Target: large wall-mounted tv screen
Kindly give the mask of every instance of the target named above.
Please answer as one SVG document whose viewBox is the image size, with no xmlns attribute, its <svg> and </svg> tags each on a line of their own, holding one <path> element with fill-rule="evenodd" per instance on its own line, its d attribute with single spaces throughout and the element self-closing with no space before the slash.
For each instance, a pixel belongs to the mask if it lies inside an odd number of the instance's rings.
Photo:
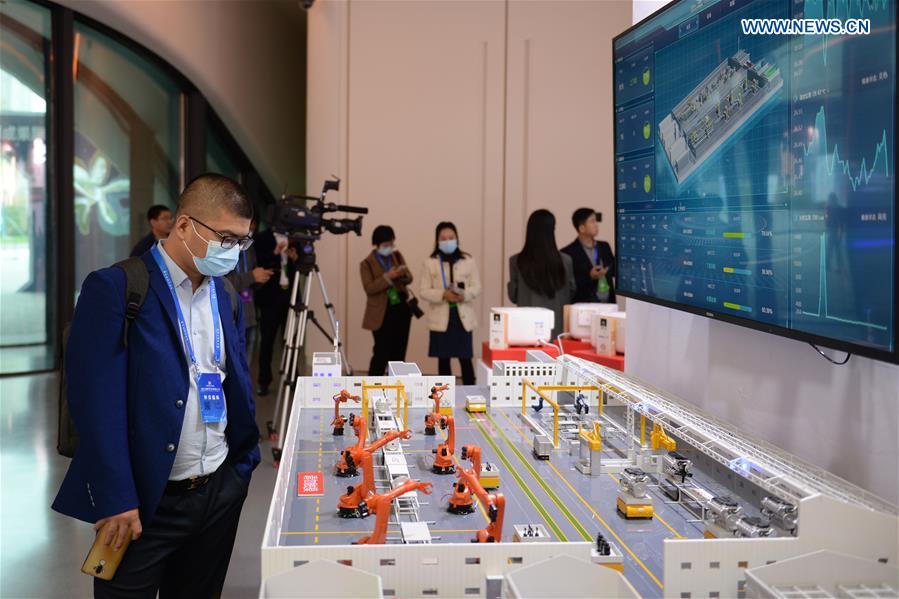
<svg viewBox="0 0 899 599">
<path fill-rule="evenodd" d="M 618 288 L 624 295 L 887 361 L 899 362 L 897 349 L 896 156 L 896 0 L 680 0 L 671 3 L 614 39 L 615 199 Z"/>
</svg>

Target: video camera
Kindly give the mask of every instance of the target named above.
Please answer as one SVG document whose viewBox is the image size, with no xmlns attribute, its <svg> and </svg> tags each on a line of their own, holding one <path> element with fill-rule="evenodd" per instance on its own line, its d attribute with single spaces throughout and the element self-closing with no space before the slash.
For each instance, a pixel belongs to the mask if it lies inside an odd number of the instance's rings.
<svg viewBox="0 0 899 599">
<path fill-rule="evenodd" d="M 343 218 L 324 218 L 325 214 L 333 212 L 346 212 L 358 214 L 368 214 L 368 208 L 337 204 L 325 201 L 326 194 L 330 191 L 339 191 L 340 180 L 336 178 L 324 182 L 320 197 L 300 195 L 285 195 L 275 204 L 272 222 L 273 231 L 287 235 L 292 239 L 301 240 L 318 240 L 324 230 L 336 234 L 343 234 L 351 232 L 361 235 L 362 216 L 355 219 Z"/>
<path fill-rule="evenodd" d="M 335 212 L 347 212 L 357 214 L 368 214 L 368 208 L 346 205 L 341 205 L 325 201 L 328 191 L 339 191 L 340 179 L 336 178 L 324 181 L 320 197 L 300 195 L 285 195 L 275 204 L 272 219 L 272 231 L 286 235 L 296 243 L 299 259 L 299 269 L 307 272 L 315 266 L 316 260 L 313 243 L 321 237 L 324 230 L 337 235 L 353 232 L 359 237 L 362 233 L 362 215 L 354 219 L 346 218 L 325 218 L 325 214 Z"/>
</svg>

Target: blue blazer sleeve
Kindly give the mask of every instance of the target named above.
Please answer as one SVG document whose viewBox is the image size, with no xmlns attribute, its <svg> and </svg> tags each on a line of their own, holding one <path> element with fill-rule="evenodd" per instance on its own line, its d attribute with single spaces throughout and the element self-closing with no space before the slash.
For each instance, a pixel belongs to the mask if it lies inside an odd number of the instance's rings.
<svg viewBox="0 0 899 599">
<path fill-rule="evenodd" d="M 131 467 L 127 402 L 127 352 L 122 343 L 124 316 L 124 272 L 116 268 L 91 273 L 83 284 L 71 326 L 66 353 L 67 396 L 70 412 L 80 437 L 78 455 L 86 488 L 98 519 L 140 507 Z"/>
</svg>

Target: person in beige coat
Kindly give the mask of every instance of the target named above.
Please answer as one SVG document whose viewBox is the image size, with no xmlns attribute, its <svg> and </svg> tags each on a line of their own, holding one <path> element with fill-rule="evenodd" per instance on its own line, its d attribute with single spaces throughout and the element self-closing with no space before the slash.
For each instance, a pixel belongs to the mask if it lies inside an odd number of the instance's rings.
<svg viewBox="0 0 899 599">
<path fill-rule="evenodd" d="M 477 325 L 477 315 L 473 303 L 481 292 L 481 283 L 476 262 L 471 256 L 460 249 L 456 227 L 452 222 L 441 222 L 436 226 L 434 251 L 424 262 L 421 278 L 419 294 L 428 309 L 428 323 L 430 331 L 429 356 L 438 358 L 439 375 L 452 375 L 450 359 L 459 358 L 464 385 L 475 385 L 475 376 L 472 362 L 473 354 L 472 332 Z"/>
</svg>

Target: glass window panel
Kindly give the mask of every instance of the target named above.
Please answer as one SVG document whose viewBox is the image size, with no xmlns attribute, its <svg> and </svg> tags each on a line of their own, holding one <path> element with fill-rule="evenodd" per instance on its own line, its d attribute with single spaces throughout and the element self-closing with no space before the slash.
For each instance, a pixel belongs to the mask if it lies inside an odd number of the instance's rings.
<svg viewBox="0 0 899 599">
<path fill-rule="evenodd" d="M 239 166 L 240 161 L 226 148 L 230 147 L 225 142 L 215 124 L 207 119 L 206 134 L 206 171 L 225 175 L 239 181 L 240 180 L 241 170 Z"/>
<path fill-rule="evenodd" d="M 51 258 L 48 235 L 49 201 L 47 182 L 48 132 L 47 98 L 51 26 L 50 9 L 22 0 L 7 0 L 0 4 L 0 374 L 53 368 L 54 352 L 52 348 L 53 312 L 52 294 L 48 288 L 48 262 Z"/>
<path fill-rule="evenodd" d="M 75 273 L 76 289 L 92 270 L 110 265 L 127 257 L 136 243 L 150 232 L 145 213 L 153 204 L 161 204 L 174 207 L 181 184 L 182 128 L 182 94 L 177 83 L 153 63 L 111 38 L 84 24 L 75 23 L 75 159 L 74 170 L 75 192 Z"/>
</svg>

